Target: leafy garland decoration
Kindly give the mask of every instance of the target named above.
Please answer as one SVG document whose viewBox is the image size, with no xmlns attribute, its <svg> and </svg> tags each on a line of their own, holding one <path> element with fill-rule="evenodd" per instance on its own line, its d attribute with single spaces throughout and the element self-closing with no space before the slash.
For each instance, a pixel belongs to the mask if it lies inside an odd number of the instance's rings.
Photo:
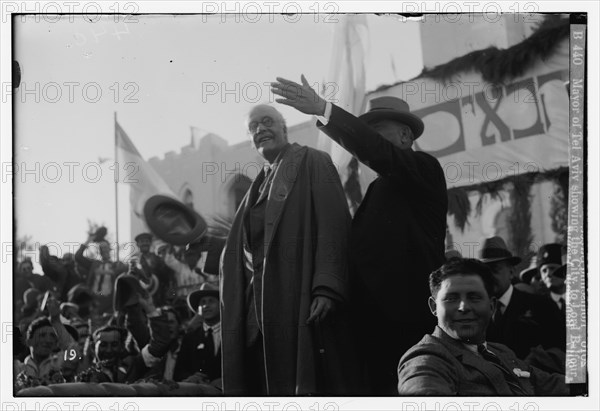
<svg viewBox="0 0 600 411">
<path fill-rule="evenodd" d="M 483 200 L 486 194 L 494 198 L 500 198 L 500 191 L 510 191 L 511 201 L 513 205 L 513 211 L 510 218 L 510 225 L 511 237 L 509 242 L 518 255 L 524 255 L 530 247 L 532 237 L 530 221 L 531 217 L 531 188 L 534 184 L 544 181 L 552 181 L 557 182 L 557 190 L 563 194 L 552 199 L 550 214 L 553 220 L 552 227 L 558 236 L 563 236 L 566 240 L 567 217 L 568 167 L 559 167 L 559 168 L 547 171 L 526 173 L 491 182 L 468 186 L 452 188 L 448 190 L 448 214 L 454 217 L 454 224 L 463 232 L 469 223 L 468 218 L 472 211 L 469 199 L 469 194 L 476 191 L 479 195 L 479 199 L 475 209 L 476 215 L 481 215 Z"/>
</svg>

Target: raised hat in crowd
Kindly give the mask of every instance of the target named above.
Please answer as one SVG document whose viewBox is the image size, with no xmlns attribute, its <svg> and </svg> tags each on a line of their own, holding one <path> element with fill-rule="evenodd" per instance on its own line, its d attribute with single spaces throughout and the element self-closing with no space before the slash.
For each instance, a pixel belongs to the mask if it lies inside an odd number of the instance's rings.
<svg viewBox="0 0 600 411">
<path fill-rule="evenodd" d="M 414 139 L 416 139 L 424 132 L 424 123 L 420 118 L 411 112 L 408 103 L 400 98 L 388 96 L 374 98 L 369 101 L 369 107 L 368 111 L 360 116 L 358 117 L 360 118 L 368 123 L 386 119 L 391 120 L 395 120 L 405 124 L 410 127 L 413 133 Z"/>
<path fill-rule="evenodd" d="M 212 296 L 219 299 L 219 287 L 208 282 L 206 282 L 201 285 L 199 289 L 194 291 L 188 295 L 187 300 L 189 309 L 196 313 L 198 310 L 199 303 L 202 297 L 207 296 Z"/>
<path fill-rule="evenodd" d="M 145 238 L 150 240 L 151 242 L 153 238 L 152 234 L 145 232 L 144 232 L 137 235 L 136 235 L 134 239 L 136 243 L 140 241 Z"/>
<path fill-rule="evenodd" d="M 81 306 L 91 302 L 94 298 L 94 296 L 87 286 L 81 284 L 77 284 L 71 288 L 68 292 L 67 297 L 68 295 L 67 301 Z"/>
<path fill-rule="evenodd" d="M 538 272 L 537 259 L 537 255 L 533 255 L 530 261 L 530 265 L 525 269 L 520 272 L 519 276 L 522 282 L 529 284 L 530 284 L 532 278 L 535 277 Z"/>
<path fill-rule="evenodd" d="M 502 261 L 506 261 L 513 266 L 521 262 L 521 258 L 517 256 L 513 256 L 511 252 L 507 248 L 506 244 L 502 238 L 498 236 L 494 236 L 485 240 L 483 247 L 480 252 L 480 260 L 484 263 L 494 263 Z"/>
<path fill-rule="evenodd" d="M 155 236 L 170 244 L 177 245 L 185 245 L 200 240 L 207 230 L 207 225 L 204 219 L 194 210 L 176 199 L 163 195 L 154 195 L 147 200 L 144 206 L 144 215 L 147 225 Z"/>
<path fill-rule="evenodd" d="M 115 282 L 115 290 L 113 298 L 113 305 L 114 311 L 119 311 L 129 306 L 139 303 L 140 299 L 147 295 L 146 290 L 142 286 L 138 278 L 131 274 L 125 273 L 118 276 Z"/>
</svg>

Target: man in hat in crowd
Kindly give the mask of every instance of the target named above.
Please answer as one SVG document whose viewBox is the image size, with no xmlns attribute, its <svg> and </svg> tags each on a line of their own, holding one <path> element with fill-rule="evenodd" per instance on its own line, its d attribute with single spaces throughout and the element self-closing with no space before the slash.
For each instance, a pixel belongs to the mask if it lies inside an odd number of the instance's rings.
<svg viewBox="0 0 600 411">
<path fill-rule="evenodd" d="M 82 244 L 75 255 L 75 260 L 83 272 L 83 276 L 87 278 L 87 284 L 92 292 L 95 294 L 99 312 L 104 313 L 110 312 L 112 305 L 112 301 L 114 282 L 119 274 L 127 271 L 127 266 L 119 261 L 113 262 L 111 259 L 111 248 L 109 243 L 105 239 L 106 229 L 102 227 L 97 231 L 89 235 L 85 243 Z M 92 242 L 98 244 L 101 260 L 90 259 L 84 256 L 84 252 Z"/>
<path fill-rule="evenodd" d="M 341 183 L 330 157 L 321 151 L 288 142 L 286 122 L 280 112 L 268 105 L 257 105 L 250 111 L 246 123 L 248 132 L 257 151 L 267 162 L 250 187 L 237 212 L 223 254 L 221 269 L 221 303 L 223 374 L 223 387 L 225 395 L 295 395 L 356 393 L 346 380 L 353 375 L 345 368 L 354 366 L 353 357 L 341 358 L 353 341 L 342 334 L 345 323 L 342 319 L 344 304 L 348 302 L 347 243 L 350 217 Z"/>
<path fill-rule="evenodd" d="M 371 100 L 369 111 L 357 118 L 339 107 L 319 97 L 302 75 L 302 84 L 279 78 L 271 86 L 272 93 L 282 96 L 277 102 L 291 106 L 304 113 L 319 116 L 318 127 L 360 161 L 378 173 L 378 178 L 371 183 L 364 198 L 353 219 L 350 246 L 351 281 L 355 281 L 352 304 L 357 310 L 354 317 L 359 324 L 368 324 L 368 328 L 377 332 L 378 339 L 371 332 L 361 333 L 359 343 L 366 358 L 366 382 L 371 382 L 372 394 L 389 395 L 396 391 L 396 367 L 401 355 L 431 329 L 433 322 L 426 303 L 428 294 L 427 276 L 444 262 L 447 203 L 446 183 L 443 170 L 436 158 L 424 152 L 413 150 L 414 141 L 421 136 L 424 126 L 422 119 L 410 112 L 407 102 L 395 97 L 382 97 Z"/>
<path fill-rule="evenodd" d="M 158 285 L 157 289 L 153 296 L 154 301 L 157 306 L 165 305 L 175 297 L 175 289 L 176 285 L 174 277 L 174 272 L 166 265 L 164 261 L 151 251 L 151 247 L 153 238 L 152 234 L 145 232 L 139 234 L 135 237 L 135 241 L 140 253 L 139 252 L 138 260 L 141 266 L 141 272 L 148 281 L 157 281 Z"/>
<path fill-rule="evenodd" d="M 183 337 L 174 370 L 174 381 L 182 381 L 219 384 L 215 381 L 221 378 L 221 323 L 219 301 L 219 291 L 217 287 L 209 283 L 203 283 L 199 289 L 192 292 L 188 297 L 188 308 L 201 316 L 203 320 L 202 326 L 188 332 Z"/>
<path fill-rule="evenodd" d="M 554 303 L 558 309 L 562 320 L 566 322 L 566 260 L 566 248 L 560 244 L 554 243 L 544 245 L 538 250 L 537 263 L 541 279 L 550 293 L 549 297 Z"/>
<path fill-rule="evenodd" d="M 543 395 L 550 396 L 569 395 L 569 389 L 565 382 L 564 372 L 551 374 L 530 365 L 520 359 L 505 345 L 486 340 L 486 329 L 494 313 L 496 300 L 494 296 L 495 281 L 488 267 L 475 259 L 452 258 L 430 274 L 431 295 L 428 300 L 431 312 L 437 319 L 437 325 L 432 333 L 425 336 L 403 356 L 398 367 L 398 392 L 402 395 L 425 396 L 522 396 Z"/>
<path fill-rule="evenodd" d="M 541 345 L 545 348 L 558 347 L 560 346 L 556 328 L 556 319 L 555 312 L 549 300 L 537 295 L 526 293 L 517 289 L 512 285 L 512 281 L 516 274 L 515 266 L 520 263 L 521 258 L 512 255 L 501 237 L 495 236 L 485 240 L 484 244 L 480 252 L 480 260 L 490 268 L 495 279 L 494 295 L 498 300 L 496 311 L 488 328 L 488 340 L 505 344 L 514 351 L 519 358 L 524 359 L 528 356 L 532 348 Z"/>
</svg>

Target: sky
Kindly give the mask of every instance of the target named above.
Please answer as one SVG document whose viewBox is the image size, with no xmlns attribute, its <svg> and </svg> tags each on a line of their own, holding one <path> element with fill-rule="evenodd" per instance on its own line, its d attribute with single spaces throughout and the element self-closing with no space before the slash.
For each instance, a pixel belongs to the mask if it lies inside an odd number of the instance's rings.
<svg viewBox="0 0 600 411">
<path fill-rule="evenodd" d="M 62 252 L 85 240 L 88 220 L 109 227 L 109 239 L 115 240 L 115 172 L 120 169 L 119 180 L 128 171 L 114 165 L 114 115 L 145 159 L 175 151 L 190 143 L 192 126 L 221 136 L 232 145 L 247 139 L 244 124 L 245 115 L 254 104 L 275 101 L 266 84 L 279 76 L 299 81 L 301 73 L 312 83 L 323 84 L 330 70 L 334 31 L 344 16 L 308 15 L 286 16 L 265 14 L 249 16 L 219 15 L 209 16 L 172 14 L 129 16 L 28 16 L 15 19 L 14 57 L 22 67 L 22 84 L 16 92 L 15 106 L 14 171 L 19 171 L 15 185 L 15 226 L 17 237 L 29 235 L 35 243 L 56 243 Z M 422 70 L 419 23 L 402 21 L 391 15 L 369 15 L 368 20 L 369 33 L 366 66 L 368 91 L 378 86 L 412 78 Z M 119 187 L 119 242 L 130 241 L 127 186 Z M 285 106 L 278 105 L 290 125 L 308 121 L 309 117 Z"/>
</svg>

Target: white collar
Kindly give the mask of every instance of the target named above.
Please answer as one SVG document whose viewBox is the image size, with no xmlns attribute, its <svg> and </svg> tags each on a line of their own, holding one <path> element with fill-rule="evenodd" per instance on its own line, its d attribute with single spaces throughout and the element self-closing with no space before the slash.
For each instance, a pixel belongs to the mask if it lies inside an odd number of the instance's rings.
<svg viewBox="0 0 600 411">
<path fill-rule="evenodd" d="M 498 301 L 502 303 L 505 308 L 508 306 L 512 296 L 514 288 L 512 284 L 511 284 L 507 290 L 504 293 L 498 300 Z"/>
<path fill-rule="evenodd" d="M 216 333 L 220 331 L 221 327 L 220 322 L 217 323 L 211 326 L 210 326 L 204 322 L 203 323 L 203 329 L 206 333 L 209 329 L 212 329 L 213 333 Z"/>
<path fill-rule="evenodd" d="M 561 298 L 565 301 L 566 301 L 566 297 L 565 299 L 566 293 L 560 294 L 556 294 L 558 293 L 551 292 L 550 295 L 554 302 L 558 303 Z"/>
</svg>

